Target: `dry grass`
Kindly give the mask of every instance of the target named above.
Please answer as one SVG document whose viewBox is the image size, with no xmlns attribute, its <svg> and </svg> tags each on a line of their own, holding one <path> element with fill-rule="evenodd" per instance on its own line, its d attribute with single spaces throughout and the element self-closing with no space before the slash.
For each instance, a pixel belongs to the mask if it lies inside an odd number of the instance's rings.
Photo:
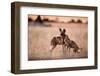
<svg viewBox="0 0 100 76">
<path fill-rule="evenodd" d="M 73 24 L 56 23 L 49 23 L 49 25 L 53 25 L 51 27 L 39 26 L 29 25 L 28 30 L 28 59 L 31 60 L 40 60 L 55 59 L 66 59 L 81 58 L 87 58 L 88 52 L 87 45 L 88 47 L 87 38 L 88 40 L 87 36 L 88 28 L 87 29 L 87 24 L 75 24 L 71 23 Z M 50 44 L 51 39 L 55 36 L 59 36 L 60 32 L 59 31 L 59 26 L 60 28 L 64 28 L 66 29 L 66 33 L 69 37 L 69 38 L 77 43 L 80 48 L 83 48 L 81 52 L 77 54 L 74 53 L 72 49 L 71 50 L 70 52 L 66 50 L 66 53 L 63 53 L 62 46 L 60 45 L 58 45 L 53 51 L 51 55 L 50 49 L 51 45 Z"/>
</svg>

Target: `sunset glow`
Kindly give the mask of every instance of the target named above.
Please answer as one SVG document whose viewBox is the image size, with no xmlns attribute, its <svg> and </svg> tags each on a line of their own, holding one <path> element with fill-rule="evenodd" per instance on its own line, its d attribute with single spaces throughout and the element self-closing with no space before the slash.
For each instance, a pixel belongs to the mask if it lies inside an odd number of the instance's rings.
<svg viewBox="0 0 100 76">
<path fill-rule="evenodd" d="M 80 20 L 84 23 L 88 21 L 88 17 L 84 17 L 74 16 L 46 16 L 40 15 L 41 17 L 41 19 L 46 19 L 55 21 L 60 22 L 67 22 L 73 19 L 73 20 L 78 21 L 76 20 Z M 35 20 L 36 19 L 38 15 L 33 15 L 29 14 L 28 17 L 28 18 L 32 18 L 30 19 Z"/>
</svg>

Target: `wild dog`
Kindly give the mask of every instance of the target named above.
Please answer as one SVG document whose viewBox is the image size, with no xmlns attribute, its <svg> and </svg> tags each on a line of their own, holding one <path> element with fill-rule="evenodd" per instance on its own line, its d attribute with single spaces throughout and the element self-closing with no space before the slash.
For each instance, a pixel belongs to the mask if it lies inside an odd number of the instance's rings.
<svg viewBox="0 0 100 76">
<path fill-rule="evenodd" d="M 70 53 L 70 49 L 73 48 L 73 50 L 75 53 L 79 53 L 81 49 L 82 51 L 82 48 L 79 48 L 79 47 L 75 41 L 71 40 L 70 40 L 69 36 L 65 34 L 66 30 L 64 28 L 63 31 L 60 27 L 59 32 L 60 30 L 60 36 L 56 36 L 51 39 L 51 47 L 52 45 L 51 52 L 52 52 L 54 48 L 58 45 L 60 45 L 64 46 L 65 49 L 67 46 L 67 49 Z M 64 51 L 64 50 L 63 49 L 63 51 Z"/>
<path fill-rule="evenodd" d="M 65 46 L 63 48 L 67 47 L 66 46 L 65 42 L 66 43 L 64 40 L 65 40 L 65 37 L 67 41 L 69 39 L 68 35 L 65 34 L 66 30 L 64 28 L 63 31 L 60 27 L 59 32 L 60 30 L 60 36 L 56 36 L 51 39 L 51 47 L 52 45 L 51 51 L 58 45 L 60 45 Z"/>
<path fill-rule="evenodd" d="M 73 52 L 78 53 L 83 49 L 81 48 L 79 48 L 79 47 L 75 41 L 71 40 L 65 40 L 65 44 L 67 47 L 67 49 L 69 52 L 71 48 L 73 48 Z"/>
</svg>

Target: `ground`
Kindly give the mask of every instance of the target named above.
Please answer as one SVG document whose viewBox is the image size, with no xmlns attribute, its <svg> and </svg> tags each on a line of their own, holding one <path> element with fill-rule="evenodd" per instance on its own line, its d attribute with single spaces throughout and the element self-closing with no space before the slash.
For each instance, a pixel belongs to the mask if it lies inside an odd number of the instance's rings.
<svg viewBox="0 0 100 76">
<path fill-rule="evenodd" d="M 87 24 L 77 23 L 62 23 L 50 22 L 48 23 L 42 24 L 38 24 L 32 23 L 28 25 L 28 60 L 41 60 L 56 59 L 66 59 L 81 58 L 87 58 L 88 56 L 88 47 L 87 49 L 88 45 L 87 41 L 88 39 L 88 26 Z M 82 48 L 81 52 L 80 53 L 76 53 L 76 55 L 71 48 L 71 51 L 69 51 L 66 49 L 65 48 L 66 52 L 67 53 L 63 53 L 62 47 L 63 46 L 59 45 L 54 49 L 52 53 L 51 52 L 50 50 L 51 46 L 50 44 L 51 40 L 54 36 L 58 36 L 60 35 L 59 28 L 64 28 L 66 29 L 66 33 L 69 37 L 71 40 L 75 41 L 80 48 Z"/>
</svg>

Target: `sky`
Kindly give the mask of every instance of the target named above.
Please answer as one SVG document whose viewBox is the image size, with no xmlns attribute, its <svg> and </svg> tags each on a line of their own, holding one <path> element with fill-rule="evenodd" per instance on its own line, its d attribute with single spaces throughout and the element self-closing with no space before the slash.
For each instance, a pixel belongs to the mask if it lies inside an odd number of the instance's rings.
<svg viewBox="0 0 100 76">
<path fill-rule="evenodd" d="M 88 17 L 83 17 L 77 16 L 79 17 L 75 16 L 52 16 L 48 15 L 50 16 L 44 16 L 46 15 L 43 16 L 42 14 L 41 19 L 45 19 L 52 20 L 60 22 L 67 22 L 73 19 L 76 21 L 79 19 L 82 20 L 83 24 L 84 23 L 88 21 Z M 30 19 L 35 20 L 37 17 L 37 15 L 34 15 L 30 14 L 29 13 L 28 18 L 32 18 Z"/>
</svg>

